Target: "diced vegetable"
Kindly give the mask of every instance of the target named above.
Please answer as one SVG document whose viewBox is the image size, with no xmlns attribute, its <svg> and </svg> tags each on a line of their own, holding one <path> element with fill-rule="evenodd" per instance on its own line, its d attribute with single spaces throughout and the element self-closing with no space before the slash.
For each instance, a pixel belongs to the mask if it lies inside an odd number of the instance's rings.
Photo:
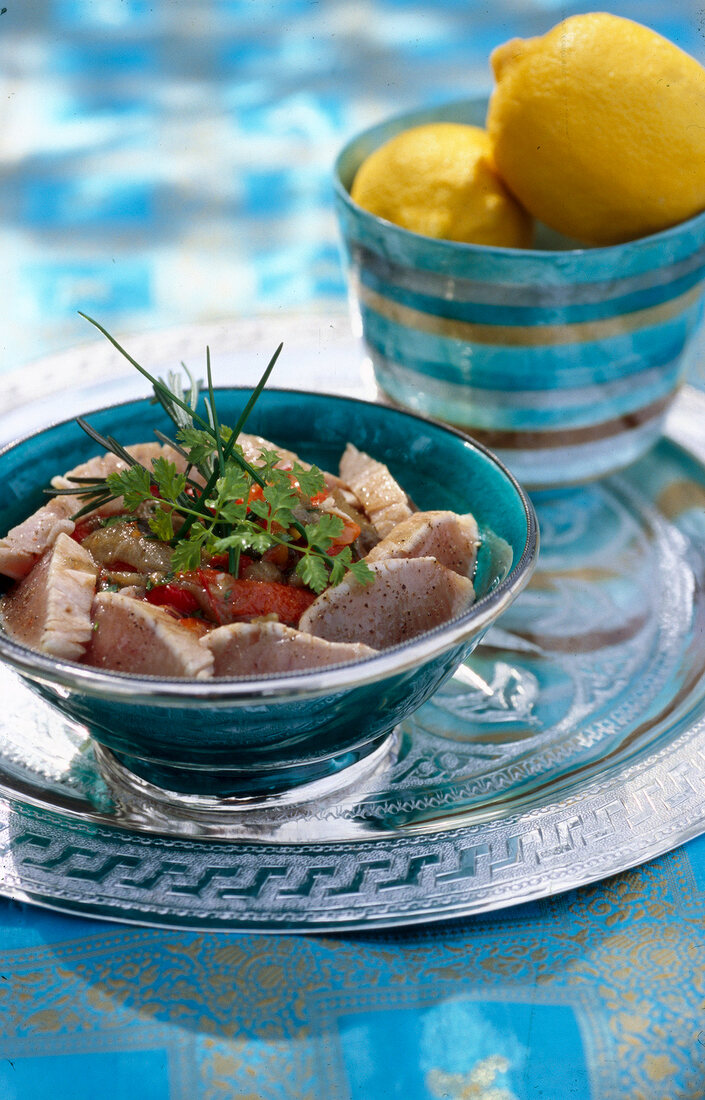
<svg viewBox="0 0 705 1100">
<path fill-rule="evenodd" d="M 206 568 L 202 568 L 187 576 L 190 582 L 197 578 L 206 596 L 206 615 L 220 625 L 237 621 L 246 621 L 255 617 L 277 615 L 279 622 L 294 626 L 315 598 L 315 594 L 307 589 L 277 582 L 240 579 Z"/>
<path fill-rule="evenodd" d="M 145 598 L 152 605 L 170 607 L 183 616 L 189 616 L 201 608 L 198 599 L 187 589 L 176 583 L 166 583 L 168 584 L 154 586 L 146 591 Z"/>
</svg>

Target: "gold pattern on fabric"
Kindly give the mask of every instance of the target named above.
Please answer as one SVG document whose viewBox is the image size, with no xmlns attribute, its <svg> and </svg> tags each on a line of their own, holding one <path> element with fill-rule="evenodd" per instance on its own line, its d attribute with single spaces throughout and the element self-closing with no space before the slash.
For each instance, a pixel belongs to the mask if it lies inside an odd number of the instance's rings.
<svg viewBox="0 0 705 1100">
<path fill-rule="evenodd" d="M 509 1067 L 508 1060 L 498 1054 L 481 1060 L 470 1072 L 461 1074 L 448 1073 L 438 1069 L 432 1069 L 426 1074 L 425 1082 L 432 1095 L 440 1100 L 517 1100 L 516 1094 L 509 1090 L 495 1085 L 498 1074 L 505 1073 Z"/>
<path fill-rule="evenodd" d="M 677 849 L 666 857 L 665 864 L 672 887 L 674 895 L 677 900 L 676 907 L 676 914 L 681 919 L 689 919 L 697 921 L 702 925 L 705 911 L 705 900 L 702 887 L 697 880 L 690 860 L 689 846 Z"/>
<path fill-rule="evenodd" d="M 199 1062 L 194 1071 L 203 1085 L 203 1100 L 229 1100 L 232 1095 L 268 1100 L 316 1100 L 320 1096 L 348 1100 L 350 1090 L 341 1046 L 344 1022 L 351 1015 L 374 1016 L 388 1010 L 427 1011 L 459 999 L 477 1004 L 502 1002 L 511 1021 L 514 1006 L 563 1008 L 578 1024 L 592 1096 L 604 1100 L 701 1100 L 705 1066 L 705 1040 L 702 1011 L 705 1000 L 705 942 L 701 904 L 682 914 L 678 883 L 689 871 L 681 852 L 593 886 L 499 915 L 460 922 L 457 926 L 376 935 L 311 939 L 135 931 L 4 953 L 0 999 L 3 1022 L 0 1053 L 65 1053 L 105 1049 L 107 1043 L 119 1041 L 121 1049 L 164 1049 L 173 1063 L 182 1034 L 198 1036 Z M 434 1060 L 424 1072 L 427 1092 L 453 1100 L 501 1100 L 500 1063 L 487 1056 L 460 1074 Z"/>
<path fill-rule="evenodd" d="M 320 1100 L 320 1094 L 315 1091 L 316 1066 L 312 1052 L 303 1055 L 298 1045 L 283 1044 L 268 1044 L 265 1064 L 253 1056 L 253 1047 L 246 1041 L 231 1042 L 227 1047 L 210 1038 L 203 1043 L 201 1069 L 201 1100 L 231 1100 L 236 1095 L 238 1100 Z"/>
<path fill-rule="evenodd" d="M 700 930 L 676 920 L 673 901 L 664 887 L 664 872 L 651 863 L 570 896 L 570 915 L 578 917 L 577 939 L 581 946 L 571 962 L 564 958 L 572 988 L 587 992 L 585 1013 L 593 1055 L 591 1062 L 594 1095 L 617 1100 L 702 1100 L 702 1077 L 697 1086 L 688 1083 L 693 1051 L 697 1051 L 704 985 L 695 975 L 702 972 L 705 958 Z M 537 978 L 549 985 L 556 979 L 548 973 Z"/>
</svg>

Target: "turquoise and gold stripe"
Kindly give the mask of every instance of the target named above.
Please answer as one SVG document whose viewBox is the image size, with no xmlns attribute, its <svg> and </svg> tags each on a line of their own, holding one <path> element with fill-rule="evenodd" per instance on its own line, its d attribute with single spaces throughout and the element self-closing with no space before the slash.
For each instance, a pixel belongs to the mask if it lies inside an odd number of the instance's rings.
<svg viewBox="0 0 705 1100">
<path fill-rule="evenodd" d="M 422 237 L 370 215 L 351 201 L 348 191 L 358 164 L 372 149 L 402 129 L 430 119 L 481 123 L 477 101 L 399 118 L 362 135 L 343 150 L 337 164 L 336 202 L 353 300 L 379 387 L 391 401 L 458 426 L 498 452 L 521 481 L 533 487 L 580 482 L 629 464 L 655 442 L 682 375 L 684 351 L 701 318 L 705 277 L 705 214 L 650 238 L 601 249 L 517 250 L 468 245 Z"/>
</svg>

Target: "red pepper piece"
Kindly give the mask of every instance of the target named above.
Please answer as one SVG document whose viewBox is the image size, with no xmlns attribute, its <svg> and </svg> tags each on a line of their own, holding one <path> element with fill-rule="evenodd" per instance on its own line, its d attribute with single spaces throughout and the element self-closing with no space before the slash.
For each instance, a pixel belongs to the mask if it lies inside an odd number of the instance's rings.
<svg viewBox="0 0 705 1100">
<path fill-rule="evenodd" d="M 260 500 L 264 499 L 263 491 L 263 487 L 258 484 L 260 483 L 254 483 L 251 487 L 248 494 L 248 506 L 254 500 Z M 235 503 L 239 504 L 243 504 L 243 498 L 237 498 Z"/>
<path fill-rule="evenodd" d="M 135 573 L 139 571 L 134 566 L 127 562 L 118 559 L 115 561 L 104 567 L 107 571 L 131 573 Z"/>
<path fill-rule="evenodd" d="M 145 599 L 151 604 L 158 606 L 169 606 L 182 616 L 191 616 L 200 606 L 198 600 L 190 591 L 175 583 L 169 583 L 162 585 L 154 586 L 145 593 Z"/>
<path fill-rule="evenodd" d="M 276 614 L 280 622 L 295 626 L 303 613 L 316 597 L 310 590 L 276 582 L 238 579 L 203 568 L 198 573 L 209 598 L 211 614 L 217 623 L 222 624 L 238 621 L 246 621 L 259 616 Z"/>
<path fill-rule="evenodd" d="M 71 535 L 74 540 L 80 543 L 99 526 L 100 521 L 95 516 L 79 521 L 76 525 Z"/>
<path fill-rule="evenodd" d="M 344 525 L 342 533 L 335 537 L 328 551 L 329 556 L 336 556 L 344 547 L 352 544 L 359 536 L 361 532 L 361 528 L 355 521 L 347 517 L 344 520 Z"/>
<path fill-rule="evenodd" d="M 208 567 L 220 571 L 228 571 L 229 559 L 229 555 L 226 553 L 214 555 L 209 559 Z M 239 561 L 239 569 L 238 574 L 245 570 L 249 565 L 253 564 L 254 559 L 241 553 Z"/>
</svg>

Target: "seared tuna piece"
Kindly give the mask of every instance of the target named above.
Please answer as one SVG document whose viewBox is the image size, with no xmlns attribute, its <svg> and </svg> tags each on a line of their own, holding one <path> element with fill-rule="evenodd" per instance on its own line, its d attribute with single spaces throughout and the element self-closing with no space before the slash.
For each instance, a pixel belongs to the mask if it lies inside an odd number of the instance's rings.
<svg viewBox="0 0 705 1100">
<path fill-rule="evenodd" d="M 77 509 L 73 498 L 62 497 L 51 500 L 17 526 L 11 529 L 5 537 L 0 539 L 0 573 L 15 580 L 19 580 L 27 575 L 43 554 L 52 547 L 61 533 L 69 535 L 74 531 L 75 523 L 69 518 Z"/>
<path fill-rule="evenodd" d="M 60 532 L 53 545 L 14 590 L 1 601 L 3 621 L 8 634 L 16 640 L 41 652 L 70 660 L 80 660 L 92 635 L 91 606 L 95 591 L 97 567 L 88 553 L 66 533 Z"/>
<path fill-rule="evenodd" d="M 242 448 L 245 459 L 252 465 L 260 465 L 260 459 L 262 451 L 276 451 L 281 457 L 281 462 L 292 465 L 298 461 L 304 468 L 308 468 L 308 464 L 301 461 L 295 453 L 285 449 L 260 436 L 241 432 L 238 438 L 238 444 Z"/>
<path fill-rule="evenodd" d="M 52 478 L 51 484 L 54 489 L 76 488 L 76 483 L 70 478 L 103 478 L 114 472 L 119 472 L 127 468 L 127 463 L 111 452 L 107 452 L 79 465 L 63 475 Z M 187 467 L 184 458 L 171 447 L 154 442 L 146 442 L 127 446 L 125 449 L 134 459 L 149 470 L 152 470 L 152 460 L 161 457 L 173 462 L 180 473 Z M 124 509 L 122 497 L 103 505 L 87 515 L 97 514 L 107 516 L 120 514 Z M 73 513 L 82 507 L 75 497 L 68 497 Z"/>
<path fill-rule="evenodd" d="M 323 592 L 301 616 L 299 629 L 334 642 L 356 642 L 380 649 L 405 641 L 461 614 L 474 603 L 474 589 L 471 581 L 449 569 L 431 557 L 395 558 L 369 563 L 376 578 L 371 586 L 362 585 L 349 575 L 338 585 Z"/>
<path fill-rule="evenodd" d="M 393 477 L 387 467 L 359 450 L 349 442 L 340 460 L 340 476 L 345 484 L 353 491 L 367 515 L 376 528 L 381 538 L 389 534 L 393 527 L 412 514 L 413 510 L 406 494 Z"/>
<path fill-rule="evenodd" d="M 235 623 L 216 628 L 202 638 L 200 644 L 212 653 L 214 658 L 214 675 L 221 677 L 263 675 L 315 668 L 357 660 L 374 655 L 376 651 L 365 645 L 330 642 L 276 622 Z"/>
<path fill-rule="evenodd" d="M 140 600 L 144 599 L 146 593 L 146 589 L 145 585 L 141 584 L 126 585 L 120 588 L 120 595 L 128 598 Z"/>
<path fill-rule="evenodd" d="M 62 488 L 73 487 L 74 483 L 69 479 L 77 477 L 87 477 L 102 478 L 111 473 L 127 469 L 127 463 L 112 452 L 105 452 L 73 468 L 63 475 L 54 477 L 51 483 L 54 488 Z M 152 460 L 163 456 L 173 462 L 179 470 L 185 469 L 185 462 L 181 455 L 170 447 L 154 442 L 147 442 L 128 446 L 124 449 L 138 462 L 147 468 L 151 469 Z"/>
<path fill-rule="evenodd" d="M 211 653 L 199 645 L 198 637 L 161 608 L 118 593 L 103 592 L 96 595 L 93 605 L 94 630 L 85 657 L 85 663 L 103 669 L 128 672 L 132 674 L 207 679 L 212 676 L 213 658 Z"/>
<path fill-rule="evenodd" d="M 432 557 L 445 566 L 466 577 L 471 576 L 474 569 L 479 543 L 478 527 L 474 517 L 469 513 L 461 515 L 448 511 L 415 512 L 393 528 L 391 532 L 369 552 L 365 560 L 369 563 L 390 558 Z"/>
<path fill-rule="evenodd" d="M 260 458 L 263 450 L 275 451 L 281 456 L 279 465 L 285 468 L 291 467 L 294 463 L 298 463 L 302 468 L 307 470 L 311 468 L 311 464 L 301 459 L 296 453 L 281 447 L 263 437 L 242 432 L 238 437 L 238 443 L 242 448 L 245 459 L 252 465 L 261 465 Z M 327 471 L 322 470 L 325 484 L 329 489 L 340 485 L 340 479 Z"/>
<path fill-rule="evenodd" d="M 0 539 L 0 573 L 17 581 L 27 575 L 39 559 L 55 542 L 60 533 L 71 534 L 76 527 L 70 517 L 82 507 L 81 503 L 74 495 L 55 497 Z M 106 453 L 76 467 L 64 475 L 52 479 L 53 488 L 66 488 L 77 487 L 70 477 L 101 477 L 126 468 L 126 463 L 111 453 Z M 186 468 L 182 456 L 169 447 L 156 443 L 142 443 L 125 448 L 137 461 L 151 469 L 151 459 L 163 456 L 174 462 L 178 469 Z M 103 506 L 97 510 L 100 515 L 114 515 L 123 511 L 122 497 Z"/>
</svg>

